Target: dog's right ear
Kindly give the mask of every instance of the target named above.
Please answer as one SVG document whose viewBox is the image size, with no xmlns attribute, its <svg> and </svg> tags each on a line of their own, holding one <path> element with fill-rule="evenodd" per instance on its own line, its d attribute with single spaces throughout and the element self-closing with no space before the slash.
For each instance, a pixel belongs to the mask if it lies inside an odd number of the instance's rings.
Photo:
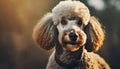
<svg viewBox="0 0 120 69">
<path fill-rule="evenodd" d="M 47 13 L 46 15 L 42 17 L 42 18 L 39 22 L 35 27 L 33 31 L 33 35 L 31 36 L 33 36 L 33 40 L 34 40 L 36 44 L 45 49 L 48 50 L 54 47 L 55 46 L 55 42 L 54 42 L 56 34 L 55 36 L 55 28 L 56 30 L 54 23 L 53 25 L 52 17 L 52 13 Z"/>
</svg>

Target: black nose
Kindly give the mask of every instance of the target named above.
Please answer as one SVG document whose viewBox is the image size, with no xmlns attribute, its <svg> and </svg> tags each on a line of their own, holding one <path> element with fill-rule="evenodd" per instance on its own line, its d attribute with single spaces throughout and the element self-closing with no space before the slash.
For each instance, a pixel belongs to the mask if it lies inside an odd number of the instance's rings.
<svg viewBox="0 0 120 69">
<path fill-rule="evenodd" d="M 78 36 L 77 37 L 76 33 L 73 33 L 73 32 L 69 34 L 69 36 L 70 40 L 75 41 L 76 41 Z"/>
</svg>

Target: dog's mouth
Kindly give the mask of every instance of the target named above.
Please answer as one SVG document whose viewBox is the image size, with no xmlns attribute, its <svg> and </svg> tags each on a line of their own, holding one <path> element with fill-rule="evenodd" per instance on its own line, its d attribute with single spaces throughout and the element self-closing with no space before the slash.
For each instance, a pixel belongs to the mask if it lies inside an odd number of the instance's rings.
<svg viewBox="0 0 120 69">
<path fill-rule="evenodd" d="M 65 42 L 63 46 L 64 46 L 64 48 L 71 51 L 75 51 L 79 50 L 79 49 L 81 46 L 81 44 L 77 42 L 73 41 L 68 41 L 70 42 Z"/>
</svg>

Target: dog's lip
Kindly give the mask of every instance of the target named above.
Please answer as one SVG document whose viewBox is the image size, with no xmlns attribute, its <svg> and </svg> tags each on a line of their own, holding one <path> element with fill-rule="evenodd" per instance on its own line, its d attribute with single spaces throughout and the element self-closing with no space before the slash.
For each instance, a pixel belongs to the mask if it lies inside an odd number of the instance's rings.
<svg viewBox="0 0 120 69">
<path fill-rule="evenodd" d="M 67 41 L 69 42 L 64 42 L 64 45 L 63 45 L 67 51 L 68 50 L 69 50 L 73 52 L 78 50 L 81 46 L 79 42 L 75 41 Z"/>
<path fill-rule="evenodd" d="M 66 44 L 65 47 L 66 49 L 72 52 L 74 52 L 78 50 L 80 49 L 78 48 L 82 47 L 78 44 Z"/>
<path fill-rule="evenodd" d="M 79 45 L 80 44 L 74 41 L 68 41 L 70 42 L 65 42 L 65 44 L 75 45 Z"/>
</svg>

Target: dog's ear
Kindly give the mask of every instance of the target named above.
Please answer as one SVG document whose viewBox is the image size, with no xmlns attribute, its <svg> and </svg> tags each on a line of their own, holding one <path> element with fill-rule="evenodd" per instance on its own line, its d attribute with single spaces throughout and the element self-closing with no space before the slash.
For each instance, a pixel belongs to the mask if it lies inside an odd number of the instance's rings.
<svg viewBox="0 0 120 69">
<path fill-rule="evenodd" d="M 103 28 L 99 21 L 93 16 L 92 17 L 91 15 L 90 20 L 88 24 L 85 28 L 86 29 L 84 29 L 87 36 L 87 40 L 85 46 L 85 48 L 88 49 L 86 50 L 90 52 L 93 51 L 97 51 L 102 45 L 104 40 L 104 36 L 105 37 Z"/>
<path fill-rule="evenodd" d="M 55 28 L 56 30 L 54 23 L 53 25 L 52 17 L 52 13 L 47 13 L 46 15 L 42 17 L 42 18 L 39 22 L 35 27 L 33 31 L 33 40 L 34 40 L 36 44 L 45 49 L 48 50 L 54 47 L 55 45 L 54 38 L 55 40 Z"/>
</svg>

